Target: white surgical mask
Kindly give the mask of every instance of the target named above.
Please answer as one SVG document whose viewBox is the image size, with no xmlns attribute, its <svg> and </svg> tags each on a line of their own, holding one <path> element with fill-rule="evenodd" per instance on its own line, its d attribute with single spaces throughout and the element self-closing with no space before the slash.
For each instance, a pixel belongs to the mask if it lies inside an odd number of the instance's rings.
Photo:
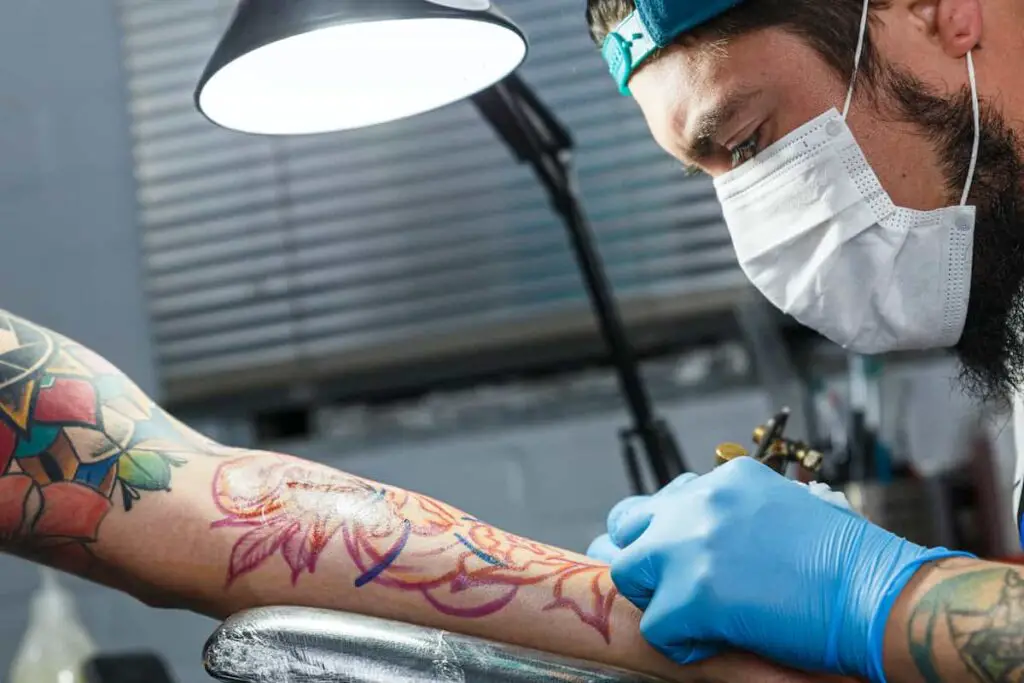
<svg viewBox="0 0 1024 683">
<path fill-rule="evenodd" d="M 924 212 L 896 206 L 881 185 L 846 123 L 867 24 L 868 1 L 865 4 L 853 77 L 842 115 L 833 109 L 787 135 L 738 168 L 716 179 L 715 186 L 741 267 L 754 285 L 778 308 L 847 349 L 866 354 L 897 350 L 948 347 L 959 341 L 965 323 L 971 276 L 975 208 L 966 205 L 977 157 L 979 137 L 979 108 L 971 53 L 967 61 L 974 112 L 975 140 L 968 176 L 960 205 Z"/>
</svg>

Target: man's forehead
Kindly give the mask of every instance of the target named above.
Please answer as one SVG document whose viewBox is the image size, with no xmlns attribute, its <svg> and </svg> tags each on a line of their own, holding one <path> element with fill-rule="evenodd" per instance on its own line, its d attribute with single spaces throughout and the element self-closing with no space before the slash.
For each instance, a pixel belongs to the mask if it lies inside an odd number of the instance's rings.
<svg viewBox="0 0 1024 683">
<path fill-rule="evenodd" d="M 715 53 L 693 46 L 674 45 L 661 51 L 656 58 L 642 68 L 634 75 L 629 87 L 638 100 L 657 102 L 666 112 L 671 108 L 673 117 L 685 116 L 687 109 L 712 94 L 722 79 L 721 67 L 717 66 L 717 62 L 724 60 L 724 46 Z"/>
<path fill-rule="evenodd" d="M 690 136 L 691 127 L 708 127 L 704 123 L 710 119 L 722 120 L 724 114 L 742 104 L 752 106 L 751 100 L 759 95 L 774 100 L 783 90 L 799 101 L 799 92 L 819 93 L 837 88 L 838 82 L 810 46 L 796 36 L 778 29 L 767 29 L 724 40 L 695 42 L 669 48 L 635 74 L 630 86 L 661 146 L 678 149 L 684 135 Z"/>
<path fill-rule="evenodd" d="M 699 136 L 705 136 L 744 106 L 748 105 L 760 89 L 757 84 L 762 76 L 757 71 L 748 73 L 731 56 L 730 45 L 723 41 L 675 46 L 668 49 L 648 66 L 638 72 L 634 77 L 631 89 L 649 119 L 658 117 L 658 127 L 677 136 L 674 144 L 678 145 Z"/>
</svg>

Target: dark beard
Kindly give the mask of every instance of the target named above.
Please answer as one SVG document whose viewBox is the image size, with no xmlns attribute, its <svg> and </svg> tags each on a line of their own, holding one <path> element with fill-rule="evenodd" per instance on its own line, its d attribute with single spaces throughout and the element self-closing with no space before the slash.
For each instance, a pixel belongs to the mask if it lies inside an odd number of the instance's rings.
<svg viewBox="0 0 1024 683">
<path fill-rule="evenodd" d="M 980 109 L 981 129 L 977 165 L 969 200 L 976 208 L 971 287 L 965 329 L 955 348 L 961 363 L 960 379 L 965 392 L 980 402 L 1002 404 L 1024 386 L 1024 221 L 1021 203 L 1024 190 L 1024 166 L 1019 139 L 1000 112 L 983 102 Z M 969 167 L 974 136 L 971 94 L 969 88 L 952 97 L 939 97 L 914 77 L 890 67 L 884 79 L 888 102 L 898 120 L 915 124 L 939 154 L 951 206 L 959 204 Z"/>
</svg>

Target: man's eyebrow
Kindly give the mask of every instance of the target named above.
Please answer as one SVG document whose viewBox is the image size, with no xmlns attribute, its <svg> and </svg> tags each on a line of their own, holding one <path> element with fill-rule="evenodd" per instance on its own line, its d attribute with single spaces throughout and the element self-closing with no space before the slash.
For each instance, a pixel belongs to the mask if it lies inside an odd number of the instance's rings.
<svg viewBox="0 0 1024 683">
<path fill-rule="evenodd" d="M 699 165 L 711 157 L 718 142 L 721 129 L 731 122 L 748 103 L 760 95 L 759 90 L 735 91 L 725 98 L 700 114 L 694 121 L 690 139 L 684 141 L 682 155 L 687 165 Z"/>
</svg>

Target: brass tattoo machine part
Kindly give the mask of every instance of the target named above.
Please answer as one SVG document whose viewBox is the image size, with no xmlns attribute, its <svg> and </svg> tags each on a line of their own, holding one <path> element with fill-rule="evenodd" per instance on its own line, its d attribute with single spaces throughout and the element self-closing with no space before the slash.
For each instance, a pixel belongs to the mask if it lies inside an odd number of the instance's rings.
<svg viewBox="0 0 1024 683">
<path fill-rule="evenodd" d="M 791 462 L 797 463 L 810 472 L 815 473 L 820 469 L 823 459 L 823 454 L 803 442 L 787 438 L 783 435 L 789 416 L 789 408 L 784 408 L 767 422 L 754 430 L 752 441 L 757 447 L 752 456 L 744 446 L 734 443 L 721 443 L 716 450 L 716 467 L 739 457 L 752 457 L 783 474 L 786 467 Z"/>
</svg>

